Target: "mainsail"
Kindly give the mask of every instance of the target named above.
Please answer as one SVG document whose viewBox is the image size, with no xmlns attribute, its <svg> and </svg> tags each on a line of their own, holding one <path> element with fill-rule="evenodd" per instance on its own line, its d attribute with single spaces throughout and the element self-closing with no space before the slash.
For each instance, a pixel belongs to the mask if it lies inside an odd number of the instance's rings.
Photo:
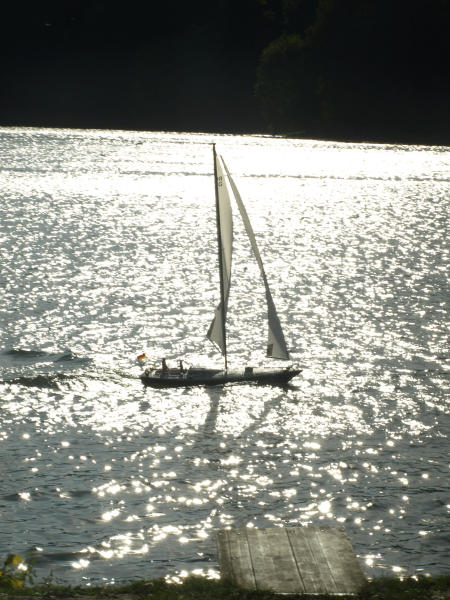
<svg viewBox="0 0 450 600">
<path fill-rule="evenodd" d="M 216 209 L 219 255 L 220 286 L 221 298 L 219 303 L 215 311 L 215 315 L 206 336 L 221 349 L 222 353 L 225 357 L 225 368 L 227 367 L 226 348 L 226 330 L 225 326 L 229 294 L 231 278 L 232 240 L 233 236 L 232 223 L 232 214 L 227 183 L 224 174 L 221 158 L 216 154 L 215 147 L 213 147 L 214 157 L 215 192 L 216 198 Z"/>
<path fill-rule="evenodd" d="M 268 311 L 268 331 L 267 354 L 268 357 L 290 360 L 290 358 L 284 336 L 269 287 L 261 257 L 253 230 L 247 212 L 237 188 L 225 163 L 221 157 L 224 166 L 234 195 L 255 257 L 258 264 L 265 287 L 266 300 Z"/>
</svg>

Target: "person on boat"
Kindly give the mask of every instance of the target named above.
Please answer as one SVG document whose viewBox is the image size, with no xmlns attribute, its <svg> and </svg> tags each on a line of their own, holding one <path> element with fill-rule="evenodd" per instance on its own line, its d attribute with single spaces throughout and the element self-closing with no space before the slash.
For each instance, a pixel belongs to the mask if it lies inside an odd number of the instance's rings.
<svg viewBox="0 0 450 600">
<path fill-rule="evenodd" d="M 181 373 L 183 373 L 185 370 L 183 364 L 183 360 L 179 360 L 179 368 Z"/>
<path fill-rule="evenodd" d="M 168 368 L 165 357 L 164 359 L 163 357 L 162 362 L 162 367 L 161 376 L 163 377 L 168 375 Z"/>
</svg>

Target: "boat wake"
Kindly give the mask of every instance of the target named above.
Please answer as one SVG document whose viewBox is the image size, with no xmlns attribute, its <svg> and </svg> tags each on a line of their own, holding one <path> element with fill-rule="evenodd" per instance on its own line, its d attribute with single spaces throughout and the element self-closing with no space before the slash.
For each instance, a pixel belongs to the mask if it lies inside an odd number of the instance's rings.
<svg viewBox="0 0 450 600">
<path fill-rule="evenodd" d="M 60 383 L 68 379 L 68 377 L 62 374 L 53 374 L 51 375 L 39 375 L 32 377 L 28 377 L 26 376 L 13 379 L 7 379 L 0 382 L 4 384 L 25 386 L 28 387 L 33 387 L 43 389 L 60 389 Z"/>
<path fill-rule="evenodd" d="M 7 384 L 14 384 L 29 387 L 57 389 L 61 384 L 69 379 L 73 379 L 73 371 L 84 368 L 91 363 L 91 359 L 76 356 L 71 350 L 57 353 L 51 353 L 34 349 L 16 349 L 12 348 L 0 352 L 0 383 Z"/>
</svg>

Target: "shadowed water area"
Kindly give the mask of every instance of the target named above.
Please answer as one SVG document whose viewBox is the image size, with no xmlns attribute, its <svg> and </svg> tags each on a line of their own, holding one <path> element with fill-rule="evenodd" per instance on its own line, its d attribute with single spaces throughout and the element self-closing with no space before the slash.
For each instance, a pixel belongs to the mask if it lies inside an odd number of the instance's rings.
<svg viewBox="0 0 450 600">
<path fill-rule="evenodd" d="M 229 527 L 263 527 L 317 524 L 345 526 L 367 575 L 445 572 L 450 562 L 448 459 L 449 405 L 448 290 L 448 229 L 450 152 L 448 148 L 335 143 L 255 137 L 0 128 L 0 263 L 0 400 L 0 554 L 33 552 L 36 574 L 67 583 L 100 583 L 199 572 L 214 575 L 218 572 L 214 530 Z M 136 356 L 145 351 L 150 360 L 183 358 L 192 365 L 222 366 L 221 358 L 205 338 L 219 295 L 212 153 L 211 142 L 216 142 L 246 203 L 293 359 L 305 370 L 286 388 L 248 385 L 154 391 L 141 385 Z M 264 289 L 244 231 L 235 210 L 235 248 L 229 312 L 229 367 L 265 364 Z"/>
</svg>

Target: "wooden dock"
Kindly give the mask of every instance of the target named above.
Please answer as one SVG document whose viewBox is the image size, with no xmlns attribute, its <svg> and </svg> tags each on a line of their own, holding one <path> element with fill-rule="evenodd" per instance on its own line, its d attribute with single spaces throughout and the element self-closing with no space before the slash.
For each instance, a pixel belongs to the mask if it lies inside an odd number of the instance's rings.
<svg viewBox="0 0 450 600">
<path fill-rule="evenodd" d="M 255 529 L 249 528 L 216 531 L 216 535 L 221 575 L 242 588 L 264 590 L 287 594 L 355 594 L 367 582 L 344 527 L 307 526 L 306 527 Z"/>
</svg>

